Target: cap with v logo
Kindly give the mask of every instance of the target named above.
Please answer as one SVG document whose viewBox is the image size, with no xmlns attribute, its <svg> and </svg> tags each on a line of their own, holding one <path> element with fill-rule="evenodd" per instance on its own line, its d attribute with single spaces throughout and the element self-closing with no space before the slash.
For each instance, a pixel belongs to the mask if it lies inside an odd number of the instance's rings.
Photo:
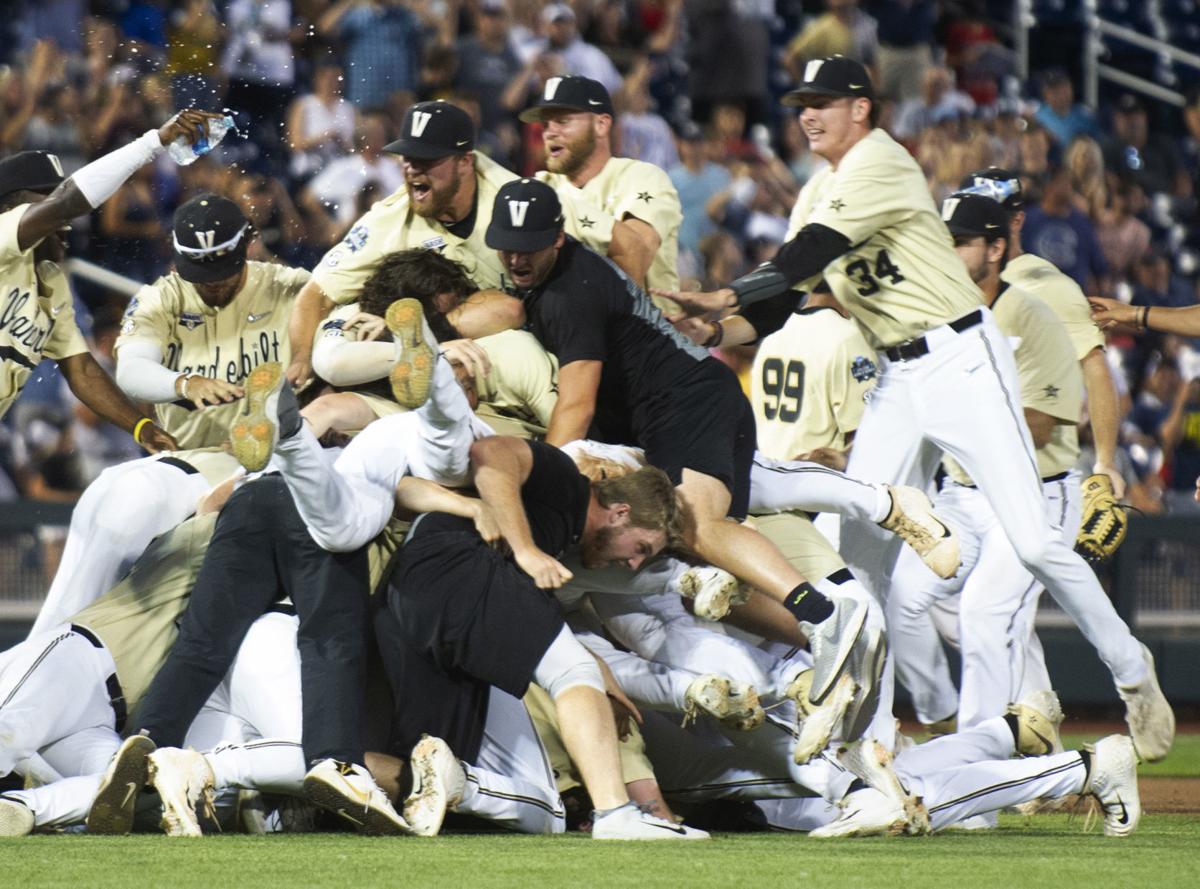
<svg viewBox="0 0 1200 889">
<path fill-rule="evenodd" d="M 1001 204 L 989 197 L 977 193 L 957 192 L 946 199 L 942 206 L 942 216 L 951 234 L 956 236 L 976 237 L 981 236 L 991 239 L 1008 236 L 1008 214 Z"/>
<path fill-rule="evenodd" d="M 613 106 L 608 91 L 599 81 L 580 76 L 563 76 L 548 78 L 538 103 L 520 113 L 519 118 L 525 122 L 543 121 L 546 111 L 560 109 L 614 115 Z"/>
<path fill-rule="evenodd" d="M 64 179 L 62 166 L 57 155 L 42 151 L 22 151 L 0 161 L 0 198 L 16 191 L 25 190 L 47 194 L 53 191 Z"/>
<path fill-rule="evenodd" d="M 410 107 L 403 120 L 400 138 L 384 147 L 385 151 L 416 159 L 434 160 L 451 155 L 467 153 L 473 149 L 475 138 L 475 125 L 466 111 L 446 101 L 438 100 L 418 103 Z"/>
<path fill-rule="evenodd" d="M 874 100 L 875 96 L 869 74 L 861 62 L 839 55 L 835 55 L 827 58 L 811 60 L 806 65 L 800 86 L 782 97 L 781 102 L 786 106 L 807 106 L 811 101 L 824 97 L 862 97 Z"/>
<path fill-rule="evenodd" d="M 1023 188 L 1019 175 L 1013 171 L 993 166 L 982 170 L 973 171 L 963 178 L 958 186 L 960 191 L 980 194 L 999 202 L 1008 210 L 1015 211 L 1024 208 Z"/>
<path fill-rule="evenodd" d="M 175 213 L 173 223 L 173 249 L 176 272 L 184 279 L 193 283 L 209 283 L 226 279 L 240 272 L 245 263 L 247 248 L 252 236 L 250 224 L 236 203 L 229 199 L 212 193 L 199 195 L 180 206 Z"/>
<path fill-rule="evenodd" d="M 527 178 L 508 182 L 498 192 L 493 206 L 492 215 L 485 237 L 486 245 L 493 249 L 525 253 L 541 250 L 552 245 L 563 226 L 563 215 L 560 201 L 554 188 L 542 182 Z"/>
</svg>

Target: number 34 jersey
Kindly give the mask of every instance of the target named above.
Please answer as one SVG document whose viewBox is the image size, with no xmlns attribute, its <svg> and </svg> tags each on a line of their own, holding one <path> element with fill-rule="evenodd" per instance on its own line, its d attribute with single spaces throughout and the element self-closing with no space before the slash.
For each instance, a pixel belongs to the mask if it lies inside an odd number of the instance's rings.
<svg viewBox="0 0 1200 889">
<path fill-rule="evenodd" d="M 921 336 L 925 332 L 962 316 L 982 305 L 982 297 L 953 248 L 953 241 L 935 206 L 922 170 L 908 152 L 881 129 L 876 129 L 848 150 L 836 170 L 825 166 L 802 189 L 790 219 L 789 240 L 805 225 L 816 223 L 837 231 L 849 240 L 853 248 L 827 266 L 823 274 L 832 291 L 862 329 L 869 343 L 878 350 Z M 803 290 L 815 282 L 798 283 Z"/>
<path fill-rule="evenodd" d="M 876 356 L 855 324 L 830 308 L 811 308 L 796 312 L 779 331 L 762 340 L 752 370 L 751 399 L 756 419 L 758 452 L 773 459 L 788 460 L 818 448 L 828 447 L 843 450 L 846 446 L 846 437 L 857 429 L 863 413 L 866 393 L 876 384 Z"/>
</svg>

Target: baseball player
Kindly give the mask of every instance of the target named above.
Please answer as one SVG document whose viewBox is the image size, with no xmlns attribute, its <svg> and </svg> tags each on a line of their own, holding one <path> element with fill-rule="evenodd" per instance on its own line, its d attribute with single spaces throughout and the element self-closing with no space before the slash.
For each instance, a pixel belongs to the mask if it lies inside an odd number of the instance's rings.
<svg viewBox="0 0 1200 889">
<path fill-rule="evenodd" d="M 117 342 L 117 383 L 129 397 L 154 404 L 158 424 L 178 444 L 168 453 L 132 461 L 105 470 L 85 491 L 74 511 L 61 563 L 32 631 L 36 634 L 54 626 L 105 593 L 152 539 L 191 515 L 200 496 L 238 469 L 237 461 L 223 448 L 247 375 L 261 363 L 288 361 L 287 325 L 293 301 L 310 277 L 306 271 L 272 263 L 246 261 L 247 249 L 254 235 L 250 224 L 233 200 L 205 193 L 183 204 L 175 213 L 172 233 L 175 271 L 142 288 L 130 301 Z"/>
<path fill-rule="evenodd" d="M 359 300 L 363 286 L 384 256 L 405 248 L 435 250 L 459 263 L 478 288 L 503 288 L 505 273 L 495 254 L 483 243 L 497 189 L 515 176 L 475 150 L 475 127 L 465 111 L 444 101 L 415 103 L 405 114 L 401 137 L 384 149 L 403 157 L 406 187 L 379 202 L 352 227 L 341 243 L 329 250 L 314 271 L 313 278 L 300 296 L 290 329 L 293 360 L 286 372 L 291 384 L 303 387 L 312 377 L 312 343 L 321 321 L 336 307 Z"/>
<path fill-rule="evenodd" d="M 716 293 L 680 295 L 691 312 L 722 310 L 785 295 L 791 285 L 825 278 L 881 357 L 880 378 L 865 411 L 848 467 L 851 474 L 923 486 L 931 479 L 943 451 L 956 458 L 983 492 L 1022 562 L 1059 602 L 1094 602 L 1104 595 L 1092 570 L 1051 527 L 1029 433 L 1013 395 L 1020 390 L 1011 350 L 952 247 L 915 160 L 875 123 L 878 112 L 868 74 L 860 63 L 838 56 L 808 63 L 802 85 L 783 100 L 804 108 L 800 118 L 813 150 L 831 164 L 806 183 L 792 216 L 795 233 L 773 260 Z M 1122 692 L 1135 745 L 1145 758 L 1164 756 L 1173 737 L 1173 720 L 1142 647 L 1131 637 L 1092 639 Z M 876 527 L 843 523 L 842 551 L 855 573 L 882 597 L 898 550 Z"/>
<path fill-rule="evenodd" d="M 539 101 L 519 115 L 522 122 L 542 122 L 546 170 L 536 176 L 557 190 L 565 211 L 564 228 L 570 235 L 613 261 L 640 286 L 672 290 L 678 288 L 677 253 L 682 210 L 678 193 L 663 170 L 637 159 L 612 157 L 611 139 L 615 116 L 610 95 L 600 82 L 581 76 L 549 77 Z"/>
<path fill-rule="evenodd" d="M 1027 659 L 1039 584 L 1021 565 L 987 501 L 957 462 L 946 460 L 947 479 L 935 502 L 939 512 L 957 525 L 969 556 L 957 577 L 938 581 L 905 553 L 898 560 L 887 604 L 897 674 L 913 695 L 919 718 L 930 725 L 957 715 L 957 727 L 966 728 L 1005 712 L 1005 708 L 1034 691 L 1051 692 L 1039 645 Z M 1074 465 L 1079 455 L 1075 430 L 1082 402 L 1082 381 L 1073 347 L 1062 325 L 1044 302 L 1001 280 L 1000 271 L 1007 255 L 1008 213 L 996 202 L 982 195 L 959 193 L 945 200 L 943 211 L 956 248 L 999 325 L 1015 346 L 1022 409 L 1036 450 L 1039 471 L 1059 537 L 1073 543 L 1079 519 L 1078 501 L 1064 496 L 1066 490 L 1079 487 Z M 957 707 L 942 648 L 930 612 L 934 603 L 959 594 L 957 639 L 962 651 L 962 672 Z M 1026 670 L 1040 678 L 1030 685 Z"/>
</svg>

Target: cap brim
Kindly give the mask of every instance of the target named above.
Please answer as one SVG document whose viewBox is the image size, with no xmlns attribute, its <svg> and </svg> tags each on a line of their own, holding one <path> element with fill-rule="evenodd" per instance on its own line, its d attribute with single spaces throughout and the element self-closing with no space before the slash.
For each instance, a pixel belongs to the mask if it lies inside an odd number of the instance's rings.
<svg viewBox="0 0 1200 889">
<path fill-rule="evenodd" d="M 0 192 L 0 198 L 22 191 L 28 191 L 44 195 L 50 195 L 65 179 L 58 179 L 53 181 L 44 181 L 40 183 L 28 184 L 24 183 L 15 186 L 4 191 Z"/>
<path fill-rule="evenodd" d="M 468 145 L 458 150 L 451 150 L 443 147 L 433 146 L 407 139 L 400 139 L 384 146 L 383 151 L 389 153 L 422 160 L 435 160 L 457 154 L 464 154 L 473 150 L 473 145 Z"/>
<path fill-rule="evenodd" d="M 865 98 L 873 100 L 873 96 L 865 92 L 837 91 L 826 88 L 816 89 L 809 87 L 802 87 L 784 94 L 780 101 L 782 105 L 789 107 L 804 107 L 813 101 L 823 98 Z"/>
<path fill-rule="evenodd" d="M 485 235 L 485 243 L 490 249 L 522 253 L 536 252 L 547 248 L 554 244 L 560 229 L 539 232 L 525 231 L 513 231 L 489 227 Z"/>
<path fill-rule="evenodd" d="M 229 278 L 241 271 L 246 262 L 247 246 L 242 246 L 238 250 L 208 261 L 198 262 L 182 255 L 177 252 L 173 253 L 176 270 L 180 277 L 191 283 L 204 284 L 211 283 Z"/>
<path fill-rule="evenodd" d="M 521 112 L 517 115 L 521 122 L 528 123 L 543 122 L 546 112 L 560 110 L 613 115 L 612 109 L 607 107 L 587 107 L 577 104 L 552 103 L 538 104 Z"/>
</svg>

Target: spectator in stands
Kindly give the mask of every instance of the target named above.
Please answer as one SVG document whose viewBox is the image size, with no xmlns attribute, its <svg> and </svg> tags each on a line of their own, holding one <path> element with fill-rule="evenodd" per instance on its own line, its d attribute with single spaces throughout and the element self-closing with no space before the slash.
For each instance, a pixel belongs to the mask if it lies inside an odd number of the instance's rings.
<svg viewBox="0 0 1200 889">
<path fill-rule="evenodd" d="M 678 164 L 679 157 L 672 131 L 668 123 L 654 110 L 648 87 L 650 68 L 648 59 L 643 56 L 631 71 L 622 89 L 615 98 L 618 112 L 617 121 L 617 139 L 614 154 L 644 161 L 666 171 Z"/>
<path fill-rule="evenodd" d="M 1056 67 L 1042 72 L 1039 76 L 1042 103 L 1035 113 L 1034 120 L 1049 132 L 1061 148 L 1065 149 L 1077 135 L 1098 136 L 1098 129 L 1091 112 L 1084 106 L 1074 102 L 1074 87 L 1070 77 L 1064 68 Z"/>
<path fill-rule="evenodd" d="M 83 166 L 87 159 L 83 130 L 80 125 L 81 117 L 81 105 L 78 92 L 72 84 L 60 83 L 52 86 L 45 91 L 37 108 L 27 127 L 24 144 L 25 148 L 52 152 L 59 158 L 65 174 L 70 175 Z"/>
<path fill-rule="evenodd" d="M 144 53 L 150 53 L 161 59 L 167 45 L 167 21 L 165 9 L 166 5 L 165 0 L 128 0 L 120 19 L 120 30 L 128 40 L 137 42 L 139 50 Z"/>
<path fill-rule="evenodd" d="M 1193 195 L 1200 194 L 1200 86 L 1195 86 L 1188 92 L 1183 110 L 1183 118 L 1185 130 L 1181 144 L 1181 160 L 1193 180 Z"/>
<path fill-rule="evenodd" d="M 553 2 L 546 6 L 542 14 L 546 30 L 546 38 L 543 49 L 561 56 L 565 73 L 587 77 L 601 82 L 612 96 L 620 89 L 622 78 L 612 62 L 604 52 L 594 45 L 587 43 L 579 36 L 575 11 L 565 3 Z"/>
<path fill-rule="evenodd" d="M 222 35 L 222 25 L 212 0 L 186 0 L 171 15 L 168 30 L 169 40 L 166 56 L 166 72 L 170 77 L 174 108 L 194 107 L 212 110 L 219 107 L 219 89 L 223 74 L 218 67 Z"/>
<path fill-rule="evenodd" d="M 245 113 L 253 135 L 266 157 L 275 157 L 281 164 L 283 159 L 275 154 L 282 149 L 281 123 L 291 97 L 295 80 L 295 62 L 291 42 L 291 0 L 231 0 L 226 13 L 228 38 L 222 54 L 222 68 L 231 81 L 226 103 L 230 108 Z"/>
<path fill-rule="evenodd" d="M 458 39 L 458 66 L 454 81 L 456 91 L 471 95 L 479 102 L 481 114 L 480 135 L 515 147 L 517 132 L 513 114 L 503 106 L 502 97 L 507 87 L 523 66 L 510 39 L 510 15 L 507 0 L 482 0 L 475 16 L 475 33 Z"/>
<path fill-rule="evenodd" d="M 739 3 L 708 0 L 684 0 L 687 25 L 687 62 L 689 66 L 689 94 L 692 101 L 693 119 L 706 125 L 712 118 L 715 105 L 732 102 L 741 106 L 752 123 L 768 121 L 773 114 L 768 101 L 768 61 L 771 57 L 770 29 L 775 17 L 774 3 L 769 0 L 745 0 Z"/>
<path fill-rule="evenodd" d="M 1111 134 L 1104 148 L 1106 168 L 1120 176 L 1131 178 L 1141 186 L 1148 196 L 1176 193 L 1176 177 L 1180 170 L 1179 159 L 1169 141 L 1152 135 L 1149 130 L 1146 109 L 1139 99 L 1131 94 L 1124 94 L 1118 100 L 1113 110 Z"/>
<path fill-rule="evenodd" d="M 825 162 L 810 151 L 808 141 L 800 124 L 799 115 L 786 115 L 781 125 L 780 149 L 781 159 L 787 166 L 798 188 L 803 186 Z"/>
<path fill-rule="evenodd" d="M 876 89 L 881 98 L 900 103 L 920 97 L 925 71 L 933 62 L 931 47 L 934 43 L 934 29 L 937 13 L 935 0 L 871 0 L 866 5 L 867 11 L 876 19 L 878 40 Z"/>
<path fill-rule="evenodd" d="M 1047 174 L 1061 156 L 1056 143 L 1048 130 L 1031 121 L 1021 133 L 1019 139 L 1019 162 L 1018 166 L 1023 178 L 1037 179 Z"/>
<path fill-rule="evenodd" d="M 39 40 L 51 41 L 60 51 L 73 55 L 80 53 L 83 47 L 83 30 L 82 25 L 88 4 L 85 0 L 20 0 L 9 5 L 11 11 L 17 14 L 14 30 L 19 50 L 29 50 Z"/>
<path fill-rule="evenodd" d="M 679 164 L 668 170 L 668 176 L 678 192 L 682 210 L 682 221 L 678 233 L 680 277 L 698 278 L 701 270 L 700 242 L 718 228 L 707 211 L 709 200 L 728 187 L 731 177 L 727 168 L 711 160 L 703 131 L 696 123 L 689 121 L 681 129 L 678 141 Z"/>
<path fill-rule="evenodd" d="M 1108 202 L 1108 193 L 1103 155 L 1099 144 L 1089 136 L 1079 136 L 1071 143 L 1065 153 L 1064 162 L 1069 172 L 1072 189 L 1075 195 L 1077 207 L 1093 221 L 1097 223 Z"/>
<path fill-rule="evenodd" d="M 869 67 L 875 66 L 878 47 L 877 22 L 872 16 L 858 8 L 858 0 L 825 0 L 826 12 L 808 20 L 802 29 L 789 43 L 785 51 L 784 63 L 796 80 L 802 80 L 805 65 L 809 60 L 826 58 L 833 55 L 843 55 L 857 60 Z"/>
<path fill-rule="evenodd" d="M 399 91 L 415 92 L 418 85 L 421 48 L 421 27 L 416 15 L 407 8 L 402 0 L 338 0 L 318 20 L 317 29 L 323 36 L 341 41 L 343 49 L 343 66 L 346 72 L 346 97 L 361 110 L 385 107 L 392 93 Z"/>
<path fill-rule="evenodd" d="M 358 215 L 358 195 L 368 184 L 375 184 L 386 196 L 404 185 L 404 175 L 396 157 L 383 152 L 381 148 L 389 142 L 387 120 L 382 114 L 364 114 L 356 138 L 358 153 L 334 161 L 310 182 L 301 195 L 301 203 L 314 226 L 313 233 L 321 245 L 328 246 L 340 239 Z"/>
<path fill-rule="evenodd" d="M 946 64 L 956 72 L 958 86 L 966 92 L 980 105 L 990 105 L 998 99 L 998 84 L 1014 71 L 1015 55 L 998 40 L 986 14 L 984 0 L 957 0 L 946 14 L 943 41 L 946 52 Z"/>
<path fill-rule="evenodd" d="M 1108 270 L 1094 227 L 1088 218 L 1074 206 L 1075 194 L 1071 187 L 1070 174 L 1065 165 L 1052 169 L 1043 180 L 1041 200 L 1027 211 L 1026 220 L 1022 233 L 1022 245 L 1025 250 L 1049 261 L 1075 280 L 1086 293 L 1095 294 L 1100 293 L 1100 284 Z"/>
<path fill-rule="evenodd" d="M 1173 275 L 1169 259 L 1161 252 L 1149 250 L 1134 265 L 1134 287 L 1131 301 L 1134 305 L 1156 307 L 1182 308 L 1196 303 L 1196 293 L 1181 276 Z M 1157 338 L 1148 336 L 1152 341 Z"/>
<path fill-rule="evenodd" d="M 310 267 L 319 256 L 315 251 L 306 251 L 304 242 L 306 231 L 303 220 L 282 180 L 272 176 L 254 173 L 241 177 L 230 196 L 238 203 L 243 213 L 253 226 L 258 236 L 251 244 L 251 259 L 262 261 L 282 260 L 288 265 Z"/>
<path fill-rule="evenodd" d="M 287 139 L 291 152 L 289 172 L 296 184 L 304 183 L 335 159 L 349 154 L 353 149 L 357 118 L 355 106 L 342 98 L 343 70 L 330 59 L 319 63 L 314 73 L 312 92 L 300 96 L 292 102 L 287 115 Z"/>
<path fill-rule="evenodd" d="M 921 131 L 950 117 L 974 113 L 976 103 L 966 94 L 955 89 L 953 72 L 946 67 L 932 66 L 926 69 L 922 84 L 920 97 L 908 100 L 900 104 L 896 111 L 891 133 L 899 140 L 910 140 L 920 135 Z"/>
<path fill-rule="evenodd" d="M 1200 475 L 1200 379 L 1186 377 L 1178 388 L 1169 411 L 1159 427 L 1158 435 L 1170 473 L 1170 483 L 1164 493 L 1164 499 L 1169 513 L 1191 515 L 1200 514 L 1200 505 L 1194 497 Z"/>
<path fill-rule="evenodd" d="M 152 282 L 165 270 L 166 262 L 163 252 L 164 230 L 159 217 L 153 190 L 154 166 L 147 164 L 136 171 L 100 209 L 98 233 L 103 237 L 103 256 L 108 267 L 143 284 Z"/>
<path fill-rule="evenodd" d="M 1101 247 L 1113 278 L 1119 281 L 1127 280 L 1133 276 L 1136 266 L 1150 248 L 1151 234 L 1149 227 L 1137 217 L 1145 209 L 1146 199 L 1139 185 L 1127 181 L 1118 181 L 1109 197 L 1109 204 L 1101 213 L 1096 228 Z"/>
<path fill-rule="evenodd" d="M 7 153 L 33 147 L 27 141 L 27 130 L 30 122 L 39 109 L 50 82 L 56 53 L 52 44 L 47 41 L 38 41 L 31 50 L 28 64 L 24 70 L 18 67 L 0 69 L 0 152 Z"/>
</svg>

